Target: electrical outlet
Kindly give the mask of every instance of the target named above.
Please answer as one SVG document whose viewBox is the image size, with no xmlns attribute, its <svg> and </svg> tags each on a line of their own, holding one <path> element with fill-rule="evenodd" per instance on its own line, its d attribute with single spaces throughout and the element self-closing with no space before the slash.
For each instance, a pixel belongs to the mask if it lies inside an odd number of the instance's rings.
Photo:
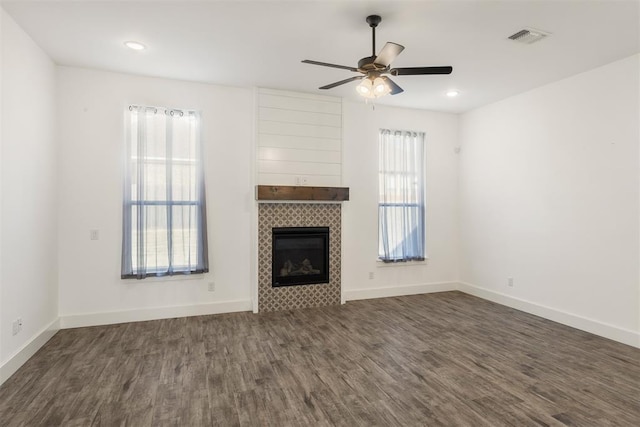
<svg viewBox="0 0 640 427">
<path fill-rule="evenodd" d="M 375 273 L 373 272 L 369 272 L 369 275 L 368 276 L 370 280 L 376 279 L 375 278 Z"/>
<path fill-rule="evenodd" d="M 14 336 L 18 334 L 22 329 L 22 327 L 23 323 L 21 318 L 19 318 L 12 322 L 12 332 Z"/>
<path fill-rule="evenodd" d="M 99 240 L 99 230 L 95 229 L 91 229 L 90 232 L 90 240 Z"/>
<path fill-rule="evenodd" d="M 215 292 L 215 282 L 208 282 L 208 291 L 211 292 Z"/>
<path fill-rule="evenodd" d="M 309 179 L 309 177 L 307 176 L 296 176 L 295 179 L 295 185 L 298 186 L 304 186 L 308 185 Z"/>
<path fill-rule="evenodd" d="M 513 277 L 508 277 L 508 285 L 509 287 L 513 287 L 514 285 L 514 281 Z"/>
</svg>

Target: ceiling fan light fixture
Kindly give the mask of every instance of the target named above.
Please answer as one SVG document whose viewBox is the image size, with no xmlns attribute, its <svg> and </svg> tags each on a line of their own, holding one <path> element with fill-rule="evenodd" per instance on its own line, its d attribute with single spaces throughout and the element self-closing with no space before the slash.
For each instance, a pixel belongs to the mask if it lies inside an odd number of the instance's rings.
<svg viewBox="0 0 640 427">
<path fill-rule="evenodd" d="M 373 81 L 373 88 L 374 94 L 378 97 L 386 95 L 390 92 L 390 89 L 386 83 L 382 78 L 378 77 Z"/>
<path fill-rule="evenodd" d="M 370 79 L 366 78 L 361 81 L 361 83 L 356 86 L 356 89 L 359 94 L 365 97 L 372 97 L 373 95 L 373 83 Z"/>
<path fill-rule="evenodd" d="M 381 97 L 388 94 L 391 90 L 385 81 L 380 77 L 373 78 L 369 77 L 363 79 L 360 84 L 356 87 L 356 91 L 363 97 L 372 99 Z"/>
</svg>

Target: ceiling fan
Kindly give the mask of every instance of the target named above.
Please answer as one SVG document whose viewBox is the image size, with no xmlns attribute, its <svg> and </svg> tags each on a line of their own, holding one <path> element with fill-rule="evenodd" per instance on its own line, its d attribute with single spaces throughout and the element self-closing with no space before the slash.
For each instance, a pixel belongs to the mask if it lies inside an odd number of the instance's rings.
<svg viewBox="0 0 640 427">
<path fill-rule="evenodd" d="M 358 60 L 358 68 L 310 60 L 303 60 L 304 63 L 348 70 L 362 74 L 320 87 L 319 89 L 330 89 L 357 80 L 363 80 L 357 87 L 358 93 L 367 98 L 376 98 L 388 94 L 395 95 L 400 93 L 404 90 L 390 79 L 387 74 L 394 76 L 414 75 L 449 74 L 453 71 L 452 66 L 414 67 L 391 68 L 391 62 L 404 50 L 404 46 L 391 42 L 387 42 L 378 55 L 375 54 L 375 30 L 382 19 L 379 15 L 369 15 L 366 20 L 372 30 L 372 55 Z"/>
</svg>

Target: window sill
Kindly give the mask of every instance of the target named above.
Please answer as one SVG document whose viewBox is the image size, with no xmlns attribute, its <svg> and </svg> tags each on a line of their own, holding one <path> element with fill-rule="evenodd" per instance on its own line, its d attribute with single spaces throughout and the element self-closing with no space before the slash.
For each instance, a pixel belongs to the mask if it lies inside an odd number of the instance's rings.
<svg viewBox="0 0 640 427">
<path fill-rule="evenodd" d="M 140 280 L 134 277 L 128 278 L 121 278 L 122 281 L 126 283 L 138 283 L 161 282 L 186 281 L 204 280 L 204 274 L 197 274 L 184 275 L 160 276 L 153 276 L 144 278 Z"/>
<path fill-rule="evenodd" d="M 424 266 L 428 264 L 429 259 L 427 256 L 424 260 L 418 261 L 395 262 L 387 263 L 379 259 L 376 260 L 376 267 L 381 268 L 394 268 L 401 267 L 420 266 Z"/>
</svg>

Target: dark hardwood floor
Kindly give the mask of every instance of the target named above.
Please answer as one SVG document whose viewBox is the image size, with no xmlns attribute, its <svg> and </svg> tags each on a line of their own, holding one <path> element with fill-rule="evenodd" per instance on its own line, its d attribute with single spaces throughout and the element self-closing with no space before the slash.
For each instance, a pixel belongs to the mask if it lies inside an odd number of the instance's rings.
<svg viewBox="0 0 640 427">
<path fill-rule="evenodd" d="M 0 389 L 0 425 L 5 426 L 63 425 L 67 426 L 254 425 L 286 426 L 323 425 L 364 426 L 380 425 L 425 426 L 640 426 L 640 350 L 457 292 L 443 293 L 351 302 L 343 306 L 254 315 L 243 313 L 183 318 L 60 331 Z"/>
</svg>

